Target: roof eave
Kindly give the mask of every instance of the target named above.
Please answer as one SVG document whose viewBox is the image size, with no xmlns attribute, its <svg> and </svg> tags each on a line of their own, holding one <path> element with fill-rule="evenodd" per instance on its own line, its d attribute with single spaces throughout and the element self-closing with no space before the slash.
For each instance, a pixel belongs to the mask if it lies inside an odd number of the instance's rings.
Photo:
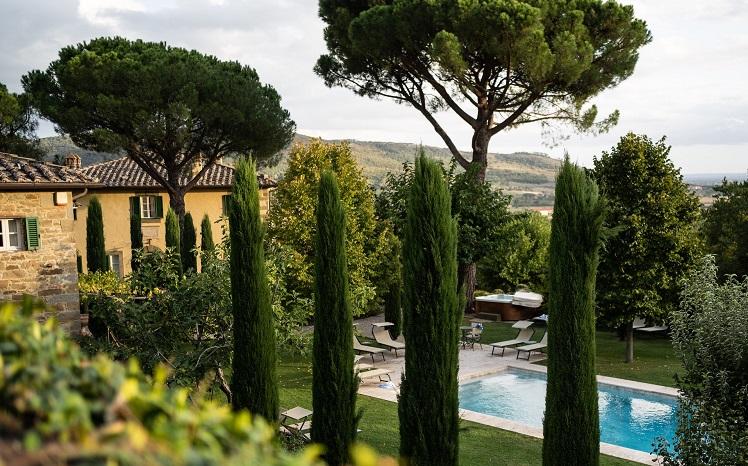
<svg viewBox="0 0 748 466">
<path fill-rule="evenodd" d="M 103 186 L 101 183 L 65 182 L 60 183 L 46 182 L 37 183 L 35 182 L 0 182 L 0 192 L 5 191 L 55 191 L 92 188 L 98 188 Z"/>
</svg>

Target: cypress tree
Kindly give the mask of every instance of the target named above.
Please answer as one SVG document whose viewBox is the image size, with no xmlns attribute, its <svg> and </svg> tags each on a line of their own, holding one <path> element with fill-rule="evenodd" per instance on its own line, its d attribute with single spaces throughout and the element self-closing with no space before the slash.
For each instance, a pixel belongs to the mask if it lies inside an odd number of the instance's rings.
<svg viewBox="0 0 748 466">
<path fill-rule="evenodd" d="M 312 441 L 325 446 L 325 460 L 332 466 L 337 466 L 349 463 L 349 449 L 355 438 L 357 424 L 355 405 L 358 382 L 353 366 L 354 353 L 353 349 L 352 318 L 345 241 L 345 216 L 335 175 L 326 169 L 321 176 L 318 195 L 315 273 L 315 318 L 313 352 L 313 401 L 314 421 L 312 427 Z"/>
<path fill-rule="evenodd" d="M 550 245 L 548 346 L 548 360 L 546 404 L 544 423 L 543 466 L 599 465 L 599 421 L 595 363 L 595 281 L 605 206 L 594 181 L 588 177 L 583 169 L 572 164 L 567 157 L 557 178 Z"/>
<path fill-rule="evenodd" d="M 98 198 L 94 196 L 89 203 L 86 222 L 86 243 L 87 267 L 89 272 L 104 271 L 108 270 L 108 264 L 105 247 L 104 236 L 103 215 L 101 206 Z"/>
<path fill-rule="evenodd" d="M 384 308 L 385 320 L 394 324 L 389 329 L 392 338 L 396 338 L 401 334 L 402 317 L 402 313 L 401 309 L 402 305 L 401 292 L 401 278 L 398 273 L 391 281 L 384 297 Z"/>
<path fill-rule="evenodd" d="M 457 225 L 451 214 L 451 195 L 438 164 L 426 158 L 422 150 L 415 163 L 415 172 L 408 199 L 403 244 L 403 308 L 404 336 L 408 346 L 399 398 L 400 456 L 412 466 L 453 466 L 458 464 L 458 382 L 457 378 L 459 327 L 462 316 L 457 287 Z"/>
<path fill-rule="evenodd" d="M 131 267 L 132 271 L 136 271 L 138 268 L 138 259 L 136 251 L 137 251 L 143 248 L 142 225 L 140 207 L 140 198 L 136 197 L 133 197 L 131 202 L 130 217 L 130 228 L 131 250 Z"/>
<path fill-rule="evenodd" d="M 278 415 L 278 394 L 276 372 L 276 347 L 270 293 L 265 266 L 264 249 L 264 227 L 260 218 L 259 189 L 254 163 L 241 158 L 236 165 L 235 179 L 230 200 L 229 231 L 231 245 L 230 266 L 233 319 L 233 351 L 231 387 L 233 408 L 237 410 L 246 409 L 253 414 L 261 416 L 273 423 Z"/>
<path fill-rule="evenodd" d="M 176 266 L 179 267 L 180 271 L 182 266 L 181 261 L 180 234 L 180 230 L 178 216 L 170 207 L 167 213 L 165 223 L 166 230 L 165 243 L 167 249 L 171 249 L 180 254 L 180 260 Z"/>
<path fill-rule="evenodd" d="M 173 248 L 180 252 L 180 230 L 179 225 L 178 218 L 174 211 L 170 207 L 167 212 L 165 223 L 166 230 L 165 243 L 167 248 Z"/>
<path fill-rule="evenodd" d="M 197 258 L 194 252 L 196 245 L 196 232 L 194 222 L 190 212 L 186 212 L 184 219 L 184 228 L 181 243 L 181 249 L 180 253 L 183 270 L 186 272 L 190 270 L 197 272 Z"/>
<path fill-rule="evenodd" d="M 212 229 L 210 220 L 208 215 L 206 213 L 201 222 L 201 244 L 200 248 L 202 252 L 214 250 L 215 246 L 212 235 Z"/>
</svg>

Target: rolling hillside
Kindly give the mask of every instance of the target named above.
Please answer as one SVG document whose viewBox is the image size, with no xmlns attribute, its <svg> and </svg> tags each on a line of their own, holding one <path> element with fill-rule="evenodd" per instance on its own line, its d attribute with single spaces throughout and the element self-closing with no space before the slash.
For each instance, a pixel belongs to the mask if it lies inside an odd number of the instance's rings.
<svg viewBox="0 0 748 466">
<path fill-rule="evenodd" d="M 494 186 L 502 188 L 506 192 L 513 195 L 515 205 L 552 205 L 553 199 L 552 195 L 555 175 L 561 161 L 540 153 L 528 153 L 523 152 L 508 154 L 489 154 L 489 167 L 487 178 Z M 365 175 L 375 187 L 379 186 L 387 172 L 399 171 L 403 163 L 413 161 L 419 145 L 402 143 L 361 141 L 351 140 L 350 143 L 354 154 Z M 81 156 L 84 166 L 115 158 L 114 154 L 84 150 L 77 147 L 67 136 L 56 136 L 42 139 L 42 145 L 47 152 L 50 161 L 63 157 L 70 152 L 74 152 Z M 275 178 L 281 178 L 287 165 L 286 160 L 290 148 L 285 150 L 280 162 L 276 166 L 263 168 L 264 172 Z M 446 148 L 424 146 L 425 151 L 432 157 L 447 163 L 451 160 L 451 155 Z M 306 144 L 313 138 L 300 134 L 295 137 L 294 144 Z"/>
</svg>

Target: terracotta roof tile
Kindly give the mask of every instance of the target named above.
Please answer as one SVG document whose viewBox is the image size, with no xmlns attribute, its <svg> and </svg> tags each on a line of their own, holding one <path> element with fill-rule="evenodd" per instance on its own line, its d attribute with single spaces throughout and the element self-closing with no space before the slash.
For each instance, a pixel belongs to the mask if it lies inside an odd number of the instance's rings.
<svg viewBox="0 0 748 466">
<path fill-rule="evenodd" d="M 0 190 L 12 184 L 16 187 L 27 187 L 22 185 L 28 185 L 29 189 L 48 187 L 55 185 L 82 186 L 99 184 L 96 179 L 80 170 L 72 169 L 65 166 L 35 160 L 0 152 Z"/>
<path fill-rule="evenodd" d="M 119 188 L 161 187 L 158 183 L 128 156 L 117 159 L 81 168 L 83 172 L 89 176 L 100 180 L 106 187 Z M 231 188 L 234 176 L 234 168 L 222 164 L 216 163 L 207 170 L 194 188 Z M 259 173 L 258 178 L 261 188 L 276 187 L 276 181 Z M 183 176 L 179 184 L 186 184 L 189 180 L 187 176 Z M 165 169 L 158 170 L 165 176 Z"/>
</svg>

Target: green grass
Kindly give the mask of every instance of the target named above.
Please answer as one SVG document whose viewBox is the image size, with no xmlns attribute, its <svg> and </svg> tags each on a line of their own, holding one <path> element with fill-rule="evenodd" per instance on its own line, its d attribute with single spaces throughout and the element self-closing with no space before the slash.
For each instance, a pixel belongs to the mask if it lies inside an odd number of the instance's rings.
<svg viewBox="0 0 748 466">
<path fill-rule="evenodd" d="M 472 466 L 491 466 L 505 465 L 528 466 L 541 464 L 542 450 L 542 441 L 516 433 L 463 421 L 460 439 L 460 464 Z M 357 438 L 373 447 L 381 454 L 393 456 L 397 456 L 399 443 L 397 407 L 395 403 L 360 395 L 356 406 L 364 411 L 359 427 L 362 431 Z M 284 410 L 296 406 L 311 407 L 311 365 L 307 358 L 286 356 L 281 357 L 279 372 L 279 381 L 281 406 Z M 629 466 L 635 463 L 601 455 L 601 466 Z"/>
<path fill-rule="evenodd" d="M 675 355 L 669 338 L 663 334 L 646 334 L 636 333 L 634 346 L 635 361 L 630 364 L 624 363 L 625 347 L 625 342 L 619 340 L 615 333 L 606 331 L 598 331 L 596 335 L 597 351 L 597 374 L 672 387 L 675 386 L 674 375 L 683 368 Z M 482 341 L 488 343 L 515 338 L 517 330 L 511 328 L 511 323 L 485 323 Z M 541 327 L 536 330 L 541 337 L 545 329 Z M 514 352 L 507 352 L 507 357 L 514 357 Z"/>
</svg>

